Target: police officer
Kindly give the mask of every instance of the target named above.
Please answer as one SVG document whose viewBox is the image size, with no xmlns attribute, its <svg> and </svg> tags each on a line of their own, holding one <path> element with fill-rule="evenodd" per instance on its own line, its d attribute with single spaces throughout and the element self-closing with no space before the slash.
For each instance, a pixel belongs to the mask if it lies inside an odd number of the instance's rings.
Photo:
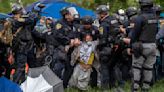
<svg viewBox="0 0 164 92">
<path fill-rule="evenodd" d="M 127 14 L 128 19 L 131 19 L 133 15 L 134 16 L 137 15 L 138 11 L 136 7 L 131 7 L 133 6 L 129 7 L 128 7 L 126 11 L 126 16 Z"/>
<path fill-rule="evenodd" d="M 16 71 L 13 77 L 13 81 L 17 83 L 23 82 L 25 79 L 25 65 L 27 62 L 28 61 L 33 62 L 32 59 L 29 60 L 28 54 L 31 50 L 33 46 L 33 41 L 30 30 L 31 30 L 31 25 L 29 25 L 33 23 L 33 20 L 32 19 L 28 17 L 23 15 L 22 7 L 18 5 L 13 7 L 12 8 L 12 12 L 13 16 L 12 27 L 13 37 L 12 48 L 15 54 L 15 61 L 16 67 Z M 32 56 L 33 56 L 31 52 L 30 54 Z"/>
<path fill-rule="evenodd" d="M 126 27 L 126 31 L 129 37 L 131 36 L 131 31 L 133 30 L 134 26 L 134 21 L 137 16 L 138 12 L 138 11 L 136 7 L 128 7 L 127 11 L 126 9 L 126 14 L 128 18 L 128 24 L 127 22 L 128 26 Z"/>
<path fill-rule="evenodd" d="M 78 26 L 79 28 L 79 16 L 77 10 L 73 7 L 64 7 L 60 12 L 62 16 L 62 19 L 58 20 L 55 25 L 55 29 L 60 31 L 57 31 L 63 34 L 63 35 L 67 37 L 72 41 L 74 41 L 74 39 L 78 37 L 76 35 L 77 31 L 76 33 Z M 72 50 L 73 52 L 73 48 L 69 48 L 69 51 L 67 52 L 69 60 L 70 62 L 71 55 L 70 57 Z M 75 11 L 77 11 L 73 13 L 72 10 Z"/>
<path fill-rule="evenodd" d="M 121 25 L 123 25 L 127 20 L 128 22 L 128 20 L 125 10 L 121 9 L 119 9 L 116 14 L 116 17 Z"/>
<path fill-rule="evenodd" d="M 74 39 L 75 35 L 74 33 L 77 29 L 76 30 L 78 23 L 77 25 L 77 21 L 74 20 L 78 18 L 76 18 L 74 17 L 78 15 L 71 12 L 72 9 L 76 11 L 78 11 L 73 7 L 64 7 L 63 10 L 62 8 L 60 12 L 62 16 L 62 19 L 58 20 L 55 25 L 55 29 L 58 30 L 60 30 L 59 32 L 60 32 L 64 35 L 70 38 L 70 39 Z M 59 29 L 63 29 L 61 30 Z"/>
<path fill-rule="evenodd" d="M 152 9 L 153 5 L 153 1 L 151 0 L 139 0 L 140 7 L 141 9 L 141 13 L 135 20 L 134 30 L 132 31 L 131 44 L 132 42 L 133 56 L 132 66 L 133 74 L 133 83 L 132 88 L 133 86 L 132 92 L 137 92 L 140 86 L 141 79 L 143 81 L 142 84 L 142 92 L 148 92 L 150 87 L 150 84 L 152 80 L 153 74 L 152 72 L 153 68 L 154 63 L 155 65 L 156 57 L 156 49 L 155 38 L 157 30 L 157 22 L 156 17 Z M 124 39 L 125 43 L 126 42 L 130 41 L 126 39 L 126 40 Z"/>
<path fill-rule="evenodd" d="M 68 38 L 69 38 L 70 41 L 73 42 L 76 36 L 76 32 L 77 28 L 79 25 L 77 21 L 77 19 L 79 16 L 77 10 L 76 11 L 75 7 L 64 7 L 60 12 L 62 16 L 62 19 L 58 20 L 55 25 L 55 27 L 56 31 L 57 31 L 62 34 Z M 72 50 L 73 52 L 74 47 L 70 47 L 68 51 L 67 52 L 63 52 L 67 54 L 65 58 L 67 58 L 67 61 L 63 62 L 65 63 L 61 63 L 64 65 L 64 73 L 62 77 L 64 86 L 66 88 L 68 84 L 69 78 L 70 80 L 71 75 L 73 72 L 73 68 L 70 64 L 71 56 Z M 63 47 L 65 47 L 64 45 Z M 73 11 L 75 12 L 72 12 Z"/>
<path fill-rule="evenodd" d="M 39 32 L 35 30 L 31 33 L 35 36 L 33 37 L 37 37 L 39 41 L 41 39 L 45 41 L 45 47 L 42 49 L 45 49 L 45 51 L 42 50 L 42 56 L 37 57 L 37 54 L 36 56 L 39 60 L 39 58 L 41 59 L 42 57 L 43 61 L 40 62 L 40 65 L 50 64 L 51 62 L 51 68 L 61 79 L 61 70 L 60 72 L 55 70 L 53 66 L 53 64 L 59 61 L 60 60 L 64 62 L 67 60 L 65 58 L 67 57 L 64 57 L 66 55 L 63 53 L 59 53 L 60 52 L 65 52 L 64 49 L 59 48 L 62 46 L 68 45 L 70 42 L 69 38 L 68 38 L 62 34 L 55 30 L 51 29 L 50 30 L 43 33 L 42 33 Z M 64 56 L 62 58 L 61 54 Z M 38 60 L 37 62 L 39 62 Z"/>
<path fill-rule="evenodd" d="M 81 24 L 82 24 L 77 31 L 77 32 L 80 34 L 76 36 L 81 38 L 79 38 L 82 42 L 84 37 L 85 38 L 86 35 L 88 34 L 92 36 L 93 40 L 97 40 L 99 38 L 99 34 L 98 27 L 97 27 L 93 25 L 92 25 L 94 21 L 92 17 L 90 16 L 84 16 L 81 20 Z"/>
<path fill-rule="evenodd" d="M 108 14 L 109 8 L 105 5 L 100 5 L 96 10 L 98 14 L 100 26 L 99 30 L 100 36 L 100 41 L 98 49 L 99 49 L 100 64 L 101 64 L 100 68 L 101 78 L 101 85 L 103 90 L 106 90 L 109 86 L 109 80 L 110 82 L 109 78 L 110 74 L 109 73 L 109 68 L 108 63 L 110 62 L 112 47 L 111 45 L 112 39 L 115 35 L 116 37 L 116 32 L 118 31 L 117 29 L 119 24 L 118 23 L 117 19 L 112 16 L 108 16 L 110 15 Z M 111 78 L 110 78 L 111 80 L 113 79 Z"/>
<path fill-rule="evenodd" d="M 157 18 L 160 18 L 161 10 L 162 12 L 162 7 L 159 5 L 154 5 L 153 7 L 154 13 L 155 13 Z"/>
</svg>

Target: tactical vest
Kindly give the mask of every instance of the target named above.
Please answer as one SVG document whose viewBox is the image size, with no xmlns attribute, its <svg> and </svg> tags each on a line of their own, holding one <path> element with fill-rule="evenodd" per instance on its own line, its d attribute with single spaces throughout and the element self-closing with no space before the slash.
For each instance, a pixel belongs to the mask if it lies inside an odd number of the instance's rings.
<svg viewBox="0 0 164 92">
<path fill-rule="evenodd" d="M 116 27 L 117 29 L 119 27 L 119 23 L 117 19 L 111 16 L 109 17 L 108 18 L 103 21 L 105 21 L 109 24 L 110 28 L 110 31 L 114 31 Z"/>
<path fill-rule="evenodd" d="M 158 25 L 157 24 L 158 22 L 154 15 L 155 14 L 141 14 L 142 19 L 143 17 L 142 29 L 140 30 L 142 30 L 139 37 L 139 41 L 142 41 L 144 43 L 154 43 L 155 41 L 156 34 L 158 29 Z"/>
<path fill-rule="evenodd" d="M 107 21 L 108 21 L 109 27 L 109 32 L 110 30 L 109 34 L 115 37 L 117 34 L 119 30 L 119 25 L 120 25 L 118 21 L 115 17 L 111 16 L 110 16 Z"/>
<path fill-rule="evenodd" d="M 71 39 L 75 38 L 74 37 L 74 34 L 72 34 L 76 31 L 76 27 L 74 23 L 71 25 L 70 25 L 64 20 L 59 20 L 56 25 L 56 30 L 60 30 L 60 34 L 61 33 L 65 36 Z"/>
</svg>

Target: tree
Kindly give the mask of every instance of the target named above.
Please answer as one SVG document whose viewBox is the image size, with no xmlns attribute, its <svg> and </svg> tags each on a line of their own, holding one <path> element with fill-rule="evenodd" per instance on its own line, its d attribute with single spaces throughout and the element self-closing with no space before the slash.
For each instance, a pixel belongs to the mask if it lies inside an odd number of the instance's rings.
<svg viewBox="0 0 164 92">
<path fill-rule="evenodd" d="M 130 6 L 136 6 L 138 5 L 136 1 L 137 0 L 64 0 L 66 1 L 78 4 L 79 6 L 89 9 L 95 10 L 96 7 L 101 4 L 105 4 L 109 3 L 110 7 L 110 12 L 114 12 L 121 8 L 124 9 L 125 9 Z M 0 12 L 10 12 L 11 8 L 10 7 L 10 2 L 14 1 L 18 1 L 16 0 L 0 0 Z M 22 0 L 23 5 L 25 6 L 32 3 L 33 2 L 39 1 L 37 0 Z M 163 0 L 153 0 L 158 4 L 159 4 L 164 7 L 164 3 Z"/>
</svg>

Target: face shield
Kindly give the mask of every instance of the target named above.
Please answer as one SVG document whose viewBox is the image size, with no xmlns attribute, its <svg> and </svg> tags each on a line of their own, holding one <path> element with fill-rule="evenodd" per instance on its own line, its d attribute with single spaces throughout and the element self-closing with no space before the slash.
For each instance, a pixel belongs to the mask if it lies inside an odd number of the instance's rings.
<svg viewBox="0 0 164 92">
<path fill-rule="evenodd" d="M 71 15 L 72 16 L 75 18 L 79 18 L 80 17 L 78 12 L 75 7 L 70 7 L 67 9 Z"/>
</svg>

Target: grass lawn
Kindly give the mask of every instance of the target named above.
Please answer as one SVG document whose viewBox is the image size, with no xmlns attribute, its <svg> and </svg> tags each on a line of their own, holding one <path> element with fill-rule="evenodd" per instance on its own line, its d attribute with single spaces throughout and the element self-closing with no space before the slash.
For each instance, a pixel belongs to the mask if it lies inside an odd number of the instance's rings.
<svg viewBox="0 0 164 92">
<path fill-rule="evenodd" d="M 156 82 L 151 89 L 150 92 L 164 92 L 164 80 L 163 80 Z M 130 85 L 132 85 L 130 83 L 126 83 L 125 88 L 124 86 L 124 91 L 127 92 L 131 92 L 131 90 L 129 89 L 131 89 Z M 66 92 L 79 92 L 77 89 L 73 88 L 69 88 L 64 91 Z M 89 90 L 85 92 L 100 92 L 100 89 L 98 88 L 94 88 L 96 89 L 89 88 Z M 109 92 L 113 92 L 113 90 L 109 90 Z"/>
</svg>

